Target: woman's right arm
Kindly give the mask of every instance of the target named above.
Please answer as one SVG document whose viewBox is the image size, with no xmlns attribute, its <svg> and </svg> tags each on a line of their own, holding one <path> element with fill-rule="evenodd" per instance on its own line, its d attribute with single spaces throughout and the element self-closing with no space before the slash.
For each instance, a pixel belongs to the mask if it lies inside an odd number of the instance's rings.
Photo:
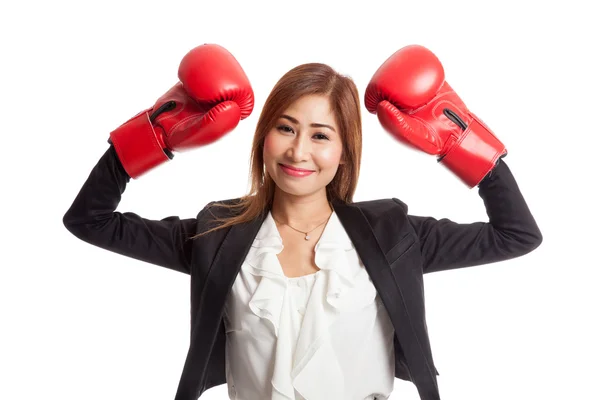
<svg viewBox="0 0 600 400">
<path fill-rule="evenodd" d="M 113 252 L 185 273 L 190 273 L 192 240 L 186 239 L 195 234 L 196 226 L 196 218 L 182 219 L 174 216 L 159 220 L 149 220 L 131 212 L 122 213 L 115 211 L 128 182 L 131 179 L 121 164 L 113 146 L 111 145 L 92 170 L 73 203 L 63 218 L 64 225 L 75 236 L 88 243 Z"/>
<path fill-rule="evenodd" d="M 72 205 L 63 218 L 65 227 L 77 237 L 96 246 L 127 256 L 189 274 L 191 262 L 192 237 L 196 232 L 196 222 L 209 207 L 204 208 L 197 218 L 184 219 L 174 216 L 157 221 L 145 219 L 132 212 L 121 213 L 115 211 L 128 182 L 141 176 L 150 170 L 172 158 L 174 152 L 193 149 L 214 142 L 234 129 L 240 121 L 250 115 L 254 104 L 254 96 L 250 83 L 243 70 L 232 54 L 222 47 L 214 44 L 205 44 L 197 47 L 188 52 L 181 61 L 178 73 L 180 81 L 159 98 L 152 107 L 137 114 L 110 134 L 110 147 L 95 166 Z"/>
</svg>

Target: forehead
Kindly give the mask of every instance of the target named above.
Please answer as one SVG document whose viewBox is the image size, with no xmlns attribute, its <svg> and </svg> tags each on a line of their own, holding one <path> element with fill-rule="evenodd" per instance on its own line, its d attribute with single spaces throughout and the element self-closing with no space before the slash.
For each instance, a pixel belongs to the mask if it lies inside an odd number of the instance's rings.
<svg viewBox="0 0 600 400">
<path fill-rule="evenodd" d="M 333 123 L 335 118 L 335 117 L 332 111 L 329 97 L 324 95 L 305 95 L 294 102 L 283 112 L 297 119 L 301 122 L 321 122 L 325 123 L 327 121 Z M 317 121 L 313 119 L 319 119 L 322 121 Z"/>
</svg>

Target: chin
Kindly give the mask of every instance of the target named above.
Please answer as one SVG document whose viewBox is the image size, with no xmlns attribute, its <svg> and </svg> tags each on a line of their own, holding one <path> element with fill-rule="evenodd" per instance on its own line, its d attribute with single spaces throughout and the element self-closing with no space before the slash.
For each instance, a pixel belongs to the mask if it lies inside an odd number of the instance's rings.
<svg viewBox="0 0 600 400">
<path fill-rule="evenodd" d="M 289 195 L 298 196 L 305 196 L 315 192 L 315 190 L 306 189 L 291 187 L 288 185 L 281 185 L 277 184 L 278 189 L 285 193 Z"/>
<path fill-rule="evenodd" d="M 326 191 L 326 185 L 322 186 L 310 185 L 298 185 L 290 184 L 286 182 L 280 185 L 276 180 L 275 182 L 277 188 L 283 192 L 289 195 L 300 197 L 309 196 L 322 191 Z"/>
</svg>

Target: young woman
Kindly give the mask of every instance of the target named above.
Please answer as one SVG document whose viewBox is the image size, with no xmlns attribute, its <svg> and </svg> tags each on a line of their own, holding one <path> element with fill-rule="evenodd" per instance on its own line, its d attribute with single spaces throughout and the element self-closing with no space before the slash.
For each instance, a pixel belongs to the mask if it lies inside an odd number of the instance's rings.
<svg viewBox="0 0 600 400">
<path fill-rule="evenodd" d="M 110 147 L 100 159 L 64 217 L 64 225 L 78 238 L 108 250 L 191 275 L 191 329 L 190 346 L 175 399 L 195 400 L 207 389 L 227 382 L 231 399 L 385 399 L 392 393 L 394 376 L 415 383 L 422 400 L 440 399 L 427 330 L 423 292 L 423 273 L 501 261 L 526 254 L 541 244 L 542 236 L 506 163 L 501 158 L 507 153 L 503 145 L 479 119 L 471 113 L 445 81 L 440 61 L 423 46 L 404 47 L 387 60 L 375 74 L 364 95 L 367 109 L 377 114 L 384 128 L 403 142 L 434 155 L 470 187 L 478 186 L 490 221 L 467 224 L 407 214 L 407 206 L 397 198 L 352 202 L 360 168 L 362 136 L 359 94 L 353 81 L 323 64 L 305 64 L 292 69 L 279 80 L 268 97 L 258 122 L 251 151 L 251 192 L 241 198 L 211 202 L 193 219 L 171 217 L 158 221 L 145 219 L 134 213 L 115 212 L 127 183 L 173 157 L 172 153 L 210 144 L 237 126 L 252 111 L 254 99 L 249 81 L 233 56 L 220 46 L 206 45 L 192 50 L 182 61 L 179 72 L 180 82 L 149 108 L 110 133 Z"/>
</svg>

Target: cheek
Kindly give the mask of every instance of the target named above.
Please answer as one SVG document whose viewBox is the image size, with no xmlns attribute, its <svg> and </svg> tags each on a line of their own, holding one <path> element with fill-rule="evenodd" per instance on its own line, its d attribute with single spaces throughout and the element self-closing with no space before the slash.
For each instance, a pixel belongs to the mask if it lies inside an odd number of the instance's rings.
<svg viewBox="0 0 600 400">
<path fill-rule="evenodd" d="M 341 157 L 341 148 L 328 147 L 324 149 L 319 150 L 318 155 L 319 162 L 325 167 L 329 167 L 336 166 L 339 164 Z"/>
<path fill-rule="evenodd" d="M 276 141 L 273 139 L 273 135 L 268 134 L 265 138 L 265 139 L 263 143 L 263 157 L 265 162 L 269 162 L 267 161 L 278 152 L 277 145 Z"/>
</svg>

